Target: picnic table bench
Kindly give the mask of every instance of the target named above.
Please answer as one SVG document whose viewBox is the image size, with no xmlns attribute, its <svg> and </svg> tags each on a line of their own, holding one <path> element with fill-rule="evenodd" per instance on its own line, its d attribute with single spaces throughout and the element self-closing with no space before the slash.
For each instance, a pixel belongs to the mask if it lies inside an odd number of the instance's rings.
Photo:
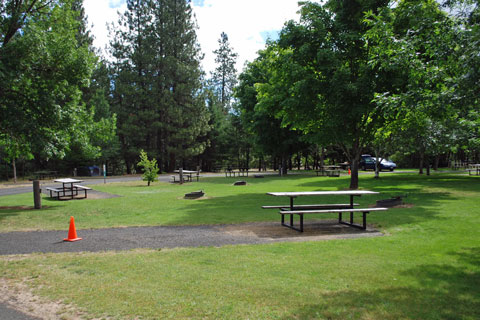
<svg viewBox="0 0 480 320">
<path fill-rule="evenodd" d="M 271 192 L 266 194 L 273 196 L 286 197 L 290 197 L 290 205 L 274 205 L 262 206 L 263 209 L 280 209 L 278 213 L 281 215 L 281 225 L 300 232 L 304 232 L 304 221 L 303 216 L 306 214 L 317 214 L 338 213 L 338 223 L 361 229 L 367 229 L 366 215 L 371 212 L 376 211 L 384 211 L 388 208 L 353 208 L 359 205 L 353 202 L 354 196 L 359 196 L 371 194 L 378 194 L 378 192 L 363 190 L 348 190 L 346 191 L 321 191 L 299 192 Z M 350 197 L 349 203 L 335 204 L 324 204 L 294 205 L 294 199 L 301 196 L 332 196 L 335 195 L 346 195 Z M 361 225 L 354 223 L 354 213 L 361 212 L 363 216 Z M 298 215 L 300 219 L 298 228 L 294 226 L 293 215 Z M 344 221 L 342 214 L 344 213 L 350 213 L 350 217 L 349 221 Z M 285 223 L 285 215 L 290 215 L 290 224 Z"/>
</svg>

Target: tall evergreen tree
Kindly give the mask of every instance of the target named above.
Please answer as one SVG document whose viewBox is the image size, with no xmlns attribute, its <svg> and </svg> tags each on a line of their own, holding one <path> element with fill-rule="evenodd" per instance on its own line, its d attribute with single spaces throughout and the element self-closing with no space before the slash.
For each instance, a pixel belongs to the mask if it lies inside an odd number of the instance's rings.
<svg viewBox="0 0 480 320">
<path fill-rule="evenodd" d="M 203 75 L 200 65 L 202 57 L 196 34 L 196 26 L 193 19 L 193 14 L 189 1 L 179 0 L 164 0 L 155 2 L 153 8 L 155 37 L 154 42 L 156 48 L 154 89 L 157 102 L 157 112 L 160 116 L 157 145 L 157 150 L 161 150 L 163 166 L 171 171 L 178 165 L 183 166 L 185 160 L 204 152 L 207 142 L 204 138 L 209 130 L 208 115 L 202 90 L 201 79 Z"/>
<path fill-rule="evenodd" d="M 200 49 L 196 39 L 195 26 L 192 17 L 192 12 L 189 2 L 178 0 L 162 0 L 158 1 L 138 0 L 128 0 L 127 11 L 120 17 L 119 26 L 113 33 L 114 38 L 111 42 L 111 51 L 116 60 L 113 64 L 115 85 L 114 90 L 114 111 L 118 113 L 119 136 L 122 146 L 122 152 L 128 169 L 134 164 L 140 149 L 144 149 L 154 157 L 159 158 L 160 167 L 166 170 L 172 170 L 186 159 L 203 152 L 206 142 L 198 138 L 205 135 L 209 128 L 207 124 L 208 119 L 201 91 Z"/>
<path fill-rule="evenodd" d="M 215 62 L 217 66 L 214 72 L 212 72 L 212 80 L 215 85 L 219 99 L 223 107 L 227 110 L 229 110 L 231 106 L 231 102 L 233 95 L 233 90 L 237 82 L 237 78 L 235 65 L 238 54 L 234 52 L 229 43 L 227 33 L 222 32 L 219 41 L 218 39 L 219 48 L 212 52 L 216 55 Z"/>
</svg>

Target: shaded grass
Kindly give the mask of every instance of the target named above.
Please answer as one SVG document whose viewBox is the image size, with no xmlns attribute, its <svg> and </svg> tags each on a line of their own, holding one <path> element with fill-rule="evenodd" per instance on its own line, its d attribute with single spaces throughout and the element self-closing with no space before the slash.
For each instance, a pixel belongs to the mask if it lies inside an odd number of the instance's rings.
<svg viewBox="0 0 480 320">
<path fill-rule="evenodd" d="M 398 208 L 370 215 L 369 219 L 390 235 L 383 237 L 315 242 L 161 250 L 136 250 L 127 252 L 38 254 L 19 259 L 0 258 L 0 277 L 15 281 L 25 280 L 39 295 L 73 304 L 93 317 L 160 319 L 169 318 L 224 319 L 480 319 L 480 218 L 478 178 L 444 174 L 424 177 L 413 174 L 394 174 L 375 180 L 370 177 L 361 177 L 361 187 L 382 192 L 379 197 L 363 197 L 357 200 L 363 205 L 373 204 L 376 199 L 403 194 L 412 208 Z M 229 186 L 233 180 L 218 178 L 184 186 L 159 184 L 149 189 L 138 184 L 94 186 L 100 190 L 120 194 L 123 198 L 53 203 L 46 213 L 52 227 L 59 215 L 78 206 L 88 209 L 87 203 L 111 203 L 102 215 L 87 217 L 105 224 L 105 215 L 116 217 L 115 210 L 122 221 L 127 222 L 128 211 L 134 203 L 142 213 L 134 220 L 149 221 L 147 217 L 163 218 L 148 212 L 155 210 L 170 212 L 170 218 L 163 223 L 180 224 L 184 223 L 231 222 L 279 219 L 274 212 L 258 209 L 261 204 L 285 203 L 285 199 L 266 196 L 266 191 L 319 190 L 343 189 L 349 184 L 346 178 L 334 179 L 305 177 L 271 178 L 260 181 L 252 180 L 246 188 Z M 195 201 L 178 199 L 184 192 L 204 188 L 210 199 Z M 124 209 L 110 201 L 123 199 Z M 5 218 L 13 223 L 20 220 Z M 24 210 L 12 214 L 23 215 Z"/>
</svg>

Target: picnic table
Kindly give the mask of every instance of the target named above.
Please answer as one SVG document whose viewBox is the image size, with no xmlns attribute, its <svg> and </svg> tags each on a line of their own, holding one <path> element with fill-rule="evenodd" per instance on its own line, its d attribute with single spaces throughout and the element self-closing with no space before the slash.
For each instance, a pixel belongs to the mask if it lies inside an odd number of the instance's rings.
<svg viewBox="0 0 480 320">
<path fill-rule="evenodd" d="M 366 220 L 366 215 L 372 211 L 383 211 L 388 209 L 386 208 L 354 208 L 359 205 L 354 202 L 354 197 L 359 197 L 363 195 L 369 195 L 378 194 L 378 192 L 363 190 L 348 190 L 344 191 L 320 191 L 298 192 L 270 192 L 266 194 L 277 197 L 288 197 L 290 201 L 288 205 L 274 205 L 262 206 L 263 209 L 280 209 L 281 221 L 281 225 L 303 233 L 303 214 L 310 214 L 338 213 L 338 222 L 349 226 L 364 229 L 367 227 Z M 299 197 L 305 197 L 308 196 L 314 196 L 318 197 L 331 196 L 349 196 L 349 203 L 322 204 L 313 204 L 303 205 L 295 204 L 294 200 Z M 363 223 L 360 225 L 354 223 L 354 212 L 361 212 L 363 215 Z M 297 214 L 300 218 L 300 228 L 294 227 L 293 216 Z M 342 215 L 344 213 L 350 213 L 350 217 L 349 221 L 344 221 Z M 285 224 L 285 215 L 290 215 L 290 224 Z"/>
<path fill-rule="evenodd" d="M 472 173 L 476 175 L 480 175 L 480 164 L 471 164 L 467 170 L 469 173 L 469 175 L 472 175 Z"/>
<path fill-rule="evenodd" d="M 92 189 L 84 186 L 77 184 L 83 182 L 83 180 L 74 179 L 70 178 L 63 178 L 54 180 L 54 182 L 62 183 L 62 187 L 47 187 L 46 190 L 48 190 L 51 198 L 55 197 L 59 200 L 68 200 L 76 198 L 87 198 L 87 192 Z M 79 197 L 79 191 L 84 191 L 84 197 Z"/>
<path fill-rule="evenodd" d="M 329 165 L 327 166 L 323 166 L 318 170 L 316 170 L 317 176 L 321 176 L 338 177 L 340 176 L 340 171 L 342 167 L 337 165 Z"/>
<path fill-rule="evenodd" d="M 55 178 L 58 176 L 58 171 L 54 171 L 42 170 L 40 171 L 36 171 L 32 174 L 34 174 L 34 178 L 35 180 L 39 180 Z"/>
<path fill-rule="evenodd" d="M 233 177 L 237 176 L 239 177 L 244 176 L 248 177 L 249 169 L 247 168 L 239 168 L 238 170 L 228 169 L 225 170 L 225 177 Z"/>
<path fill-rule="evenodd" d="M 182 170 L 184 180 L 189 181 L 187 182 L 192 182 L 195 175 L 196 179 L 196 180 L 198 183 L 200 175 L 200 171 Z M 178 173 L 178 177 L 177 175 L 172 175 L 173 181 L 174 182 L 176 182 L 177 177 L 179 182 L 180 180 L 180 170 L 176 170 L 173 172 Z"/>
</svg>

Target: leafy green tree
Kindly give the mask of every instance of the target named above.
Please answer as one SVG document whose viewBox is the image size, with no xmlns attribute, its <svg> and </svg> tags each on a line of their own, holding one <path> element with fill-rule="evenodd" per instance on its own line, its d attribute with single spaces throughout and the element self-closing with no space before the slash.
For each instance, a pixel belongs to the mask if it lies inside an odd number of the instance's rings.
<svg viewBox="0 0 480 320">
<path fill-rule="evenodd" d="M 142 150 L 140 152 L 140 162 L 137 163 L 137 165 L 143 168 L 143 176 L 142 174 L 143 181 L 147 181 L 148 185 L 150 187 L 150 183 L 156 181 L 158 176 L 159 169 L 157 165 L 157 160 L 155 159 L 149 160 L 147 154 L 147 153 Z"/>
<path fill-rule="evenodd" d="M 281 119 L 283 126 L 290 125 L 292 128 L 317 137 L 317 145 L 336 145 L 342 149 L 351 163 L 352 169 L 350 189 L 358 189 L 358 163 L 364 147 L 372 140 L 373 133 L 383 120 L 382 114 L 371 112 L 377 107 L 372 101 L 378 85 L 384 85 L 384 77 L 369 65 L 369 46 L 364 36 L 368 28 L 363 22 L 365 12 L 371 9 L 375 12 L 388 4 L 387 0 L 358 1 L 346 0 L 332 0 L 322 4 L 302 1 L 300 11 L 301 17 L 299 22 L 290 21 L 284 27 L 277 42 L 270 44 L 269 60 L 271 75 L 267 82 L 257 86 L 259 101 L 259 107 L 277 105 L 282 107 L 275 113 L 276 118 Z"/>
<path fill-rule="evenodd" d="M 94 65 L 95 58 L 86 45 L 79 45 L 76 37 L 79 24 L 77 11 L 72 10 L 72 1 L 33 1 L 5 1 L 0 6 L 0 133 L 10 141 L 21 138 L 25 152 L 32 153 L 36 160 L 64 157 L 69 148 L 74 135 L 85 137 L 79 127 L 84 125 L 81 121 L 87 113 L 81 102 L 81 88 L 86 87 Z"/>
<path fill-rule="evenodd" d="M 424 163 L 428 169 L 433 158 L 440 153 L 446 153 L 455 144 L 453 131 L 466 106 L 457 106 L 459 80 L 463 78 L 458 58 L 463 55 L 460 44 L 455 45 L 460 40 L 458 22 L 441 9 L 440 5 L 435 0 L 407 0 L 399 2 L 395 8 L 386 8 L 377 15 L 370 13 L 367 20 L 371 27 L 367 34 L 367 38 L 372 45 L 371 54 L 371 64 L 383 70 L 388 70 L 397 79 L 393 90 L 377 92 L 375 100 L 380 109 L 392 119 L 396 130 L 395 135 L 404 139 L 397 144 L 419 155 L 420 161 L 419 167 L 422 174 Z"/>
<path fill-rule="evenodd" d="M 238 108 L 249 138 L 261 153 L 280 159 L 282 170 L 280 174 L 287 174 L 287 160 L 292 154 L 301 150 L 305 145 L 300 142 L 301 132 L 292 130 L 291 125 L 284 125 L 281 120 L 275 117 L 281 109 L 281 100 L 276 98 L 282 96 L 272 92 L 268 99 L 257 96 L 257 89 L 262 86 L 269 86 L 268 80 L 274 77 L 274 69 L 271 67 L 269 59 L 271 52 L 271 47 L 261 52 L 259 56 L 254 62 L 248 64 L 239 78 L 239 84 L 236 90 L 236 96 L 238 100 Z"/>
</svg>

